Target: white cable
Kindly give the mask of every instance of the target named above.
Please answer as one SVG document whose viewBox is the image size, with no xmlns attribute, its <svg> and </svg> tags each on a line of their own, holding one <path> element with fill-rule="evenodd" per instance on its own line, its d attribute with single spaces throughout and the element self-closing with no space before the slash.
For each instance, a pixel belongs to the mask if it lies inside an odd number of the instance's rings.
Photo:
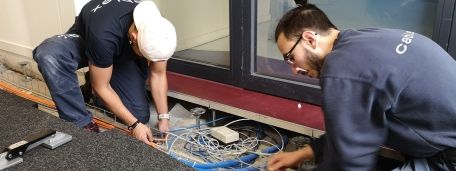
<svg viewBox="0 0 456 171">
<path fill-rule="evenodd" d="M 169 132 L 167 137 L 165 138 L 166 142 L 167 152 L 169 154 L 173 153 L 173 149 L 176 144 L 176 142 L 181 141 L 185 142 L 185 148 L 189 148 L 186 151 L 192 155 L 199 158 L 203 159 L 205 161 L 217 161 L 215 162 L 230 160 L 238 160 L 244 164 L 248 164 L 238 159 L 244 154 L 251 153 L 256 154 L 260 156 L 269 156 L 272 154 L 260 152 L 258 148 L 260 144 L 268 144 L 268 146 L 272 146 L 282 151 L 284 145 L 282 140 L 282 148 L 280 148 L 276 145 L 268 141 L 260 140 L 256 137 L 250 137 L 251 134 L 244 133 L 247 132 L 258 134 L 251 129 L 245 128 L 239 128 L 237 129 L 240 135 L 241 135 L 240 140 L 234 143 L 226 145 L 220 144 L 218 140 L 214 138 L 210 135 L 210 128 L 198 129 L 182 129 L 186 131 L 179 135 Z M 240 119 L 231 122 L 225 125 L 229 125 L 241 121 L 248 120 L 250 119 Z M 278 130 L 272 127 L 276 131 L 280 137 L 282 139 L 282 137 L 278 131 Z M 251 165 L 246 165 L 250 167 L 258 168 L 259 167 Z"/>
<path fill-rule="evenodd" d="M 227 126 L 240 121 L 251 120 L 249 119 L 239 119 L 237 120 L 236 120 L 224 125 L 226 128 Z"/>
<path fill-rule="evenodd" d="M 273 126 L 269 126 L 276 131 L 280 138 L 281 142 L 281 146 L 280 151 L 282 151 L 284 147 L 284 143 L 283 138 L 279 131 L 275 128 Z"/>
</svg>

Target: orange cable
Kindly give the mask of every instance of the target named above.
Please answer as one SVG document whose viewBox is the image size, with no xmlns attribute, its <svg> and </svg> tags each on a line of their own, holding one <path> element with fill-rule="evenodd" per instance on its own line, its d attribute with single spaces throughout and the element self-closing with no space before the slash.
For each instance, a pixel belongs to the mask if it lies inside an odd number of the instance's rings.
<svg viewBox="0 0 456 171">
<path fill-rule="evenodd" d="M 2 81 L 0 81 L 0 89 L 2 89 L 8 92 L 18 96 L 26 99 L 46 106 L 52 109 L 56 109 L 55 104 L 53 101 L 44 98 L 38 97 L 18 88 Z M 95 116 L 93 116 L 93 121 L 97 124 L 102 128 L 110 130 L 114 128 L 116 128 L 129 134 L 129 135 L 133 135 L 127 129 L 111 124 Z M 151 143 L 147 145 L 149 145 L 154 148 L 158 148 L 158 145 L 154 143 Z"/>
<path fill-rule="evenodd" d="M 55 109 L 55 103 L 50 100 L 45 99 L 32 95 L 27 92 L 23 90 L 21 90 L 9 84 L 5 83 L 2 81 L 0 81 L 0 88 L 6 91 L 21 97 L 38 103 L 45 105 L 48 107 Z"/>
</svg>

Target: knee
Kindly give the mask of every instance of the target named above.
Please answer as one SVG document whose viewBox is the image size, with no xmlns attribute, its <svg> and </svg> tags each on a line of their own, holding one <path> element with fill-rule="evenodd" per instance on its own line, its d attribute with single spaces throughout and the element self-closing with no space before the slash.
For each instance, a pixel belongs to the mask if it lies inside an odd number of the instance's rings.
<svg viewBox="0 0 456 171">
<path fill-rule="evenodd" d="M 56 66 L 58 62 L 56 56 L 56 55 L 51 49 L 47 48 L 42 48 L 43 44 L 41 44 L 33 50 L 33 58 L 36 62 L 39 68 L 46 68 L 54 66 Z"/>
<path fill-rule="evenodd" d="M 33 58 L 36 62 L 41 72 L 43 72 L 43 70 L 51 70 L 60 68 L 61 69 L 66 69 L 73 68 L 77 67 L 77 63 L 75 64 L 74 65 L 75 62 L 71 60 L 71 55 L 66 48 L 56 43 L 52 42 L 46 42 L 41 44 L 33 50 Z"/>
<path fill-rule="evenodd" d="M 73 67 L 68 67 L 72 65 L 73 64 L 66 62 L 68 61 L 62 58 L 64 58 L 61 53 L 50 47 L 52 47 L 53 46 L 45 45 L 41 44 L 41 45 L 34 49 L 33 52 L 33 58 L 36 62 L 39 70 L 44 77 L 50 77 L 57 76 L 56 74 L 60 71 L 68 70 Z"/>
<path fill-rule="evenodd" d="M 40 49 L 35 49 L 33 52 L 33 58 L 37 63 L 39 68 L 40 67 L 43 65 L 49 64 L 50 63 L 54 63 L 52 62 L 55 57 L 49 53 L 44 53 L 39 50 Z"/>
<path fill-rule="evenodd" d="M 38 68 L 38 69 L 44 77 L 51 77 L 58 76 L 56 75 L 61 67 L 61 65 L 53 55 L 47 54 L 40 54 L 38 55 L 34 55 L 33 57 L 37 64 Z"/>
<path fill-rule="evenodd" d="M 65 54 L 70 54 L 70 52 L 68 52 L 68 48 L 69 48 L 67 44 L 71 44 L 66 41 L 69 41 L 62 38 L 61 38 L 57 35 L 52 37 L 48 38 L 41 43 L 33 50 L 32 55 L 33 53 L 33 58 L 38 64 L 43 63 L 47 63 L 58 60 L 58 58 L 64 57 L 68 55 Z"/>
<path fill-rule="evenodd" d="M 47 65 L 56 62 L 56 58 L 57 54 L 55 53 L 55 49 L 51 48 L 54 47 L 48 44 L 50 43 L 44 42 L 43 42 L 33 50 L 32 54 L 33 58 L 37 63 L 39 67 L 43 65 Z"/>
</svg>

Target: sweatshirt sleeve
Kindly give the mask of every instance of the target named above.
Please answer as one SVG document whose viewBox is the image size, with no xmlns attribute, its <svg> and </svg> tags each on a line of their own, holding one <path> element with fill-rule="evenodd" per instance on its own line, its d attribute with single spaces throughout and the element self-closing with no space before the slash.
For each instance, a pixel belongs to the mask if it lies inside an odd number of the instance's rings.
<svg viewBox="0 0 456 171">
<path fill-rule="evenodd" d="M 363 171 L 372 170 L 376 163 L 377 153 L 381 144 L 385 141 L 387 133 L 385 112 L 389 106 L 385 93 L 370 84 L 366 82 L 356 80 L 337 78 L 322 78 L 321 82 L 323 94 L 323 101 L 322 106 L 325 117 L 326 133 L 318 143 L 319 145 L 312 145 L 312 147 L 318 148 L 315 158 L 317 159 L 317 170 L 338 170 Z"/>
<path fill-rule="evenodd" d="M 320 138 L 314 140 L 310 145 L 314 154 L 314 157 L 315 163 L 321 163 L 323 159 L 323 147 L 325 146 L 325 142 L 326 140 L 325 135 L 323 135 L 319 137 Z"/>
</svg>

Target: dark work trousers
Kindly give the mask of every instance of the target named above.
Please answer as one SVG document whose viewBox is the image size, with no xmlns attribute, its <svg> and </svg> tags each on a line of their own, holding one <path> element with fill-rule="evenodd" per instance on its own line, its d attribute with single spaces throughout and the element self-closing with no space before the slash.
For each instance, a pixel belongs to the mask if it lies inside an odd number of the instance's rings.
<svg viewBox="0 0 456 171">
<path fill-rule="evenodd" d="M 431 157 L 427 158 L 409 158 L 404 164 L 404 165 L 398 168 L 394 169 L 394 171 L 456 171 L 456 149 L 447 149 Z"/>
<path fill-rule="evenodd" d="M 53 100 L 55 102 L 60 118 L 73 123 L 80 127 L 84 126 L 91 122 L 92 118 L 92 114 L 87 109 L 84 102 L 83 96 L 80 89 L 76 72 L 77 69 L 88 66 L 88 59 L 84 54 L 85 48 L 82 39 L 76 34 L 64 34 L 51 37 L 45 40 L 37 47 L 33 50 L 33 59 L 37 62 L 39 71 L 40 71 L 48 87 Z M 147 69 L 145 59 L 133 59 L 122 63 L 113 65 L 113 71 L 110 83 L 111 86 L 118 95 L 123 103 L 132 114 L 143 123 L 149 122 L 149 104 L 146 96 L 145 81 L 146 77 L 145 74 Z"/>
</svg>

